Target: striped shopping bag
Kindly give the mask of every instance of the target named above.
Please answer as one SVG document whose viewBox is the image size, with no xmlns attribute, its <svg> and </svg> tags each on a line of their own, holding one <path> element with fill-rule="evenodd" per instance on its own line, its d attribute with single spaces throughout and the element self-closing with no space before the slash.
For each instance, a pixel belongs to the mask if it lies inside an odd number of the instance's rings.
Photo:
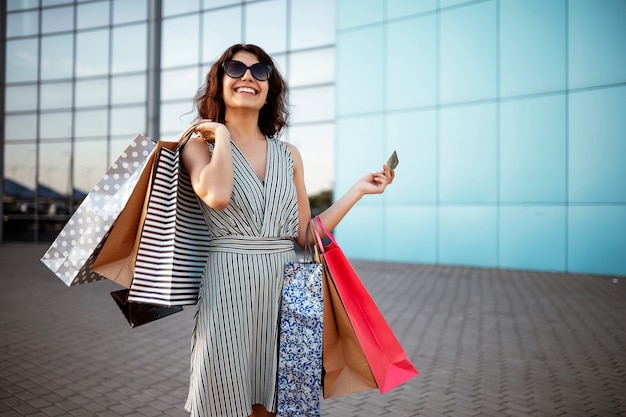
<svg viewBox="0 0 626 417">
<path fill-rule="evenodd" d="M 196 304 L 203 271 L 208 254 L 209 234 L 206 222 L 202 214 L 199 201 L 192 188 L 189 176 L 181 160 L 181 149 L 194 132 L 194 125 L 181 135 L 178 142 L 158 141 L 149 190 L 146 197 L 144 211 L 145 215 L 139 235 L 133 279 L 130 288 L 127 301 L 167 306 L 178 306 Z"/>
</svg>

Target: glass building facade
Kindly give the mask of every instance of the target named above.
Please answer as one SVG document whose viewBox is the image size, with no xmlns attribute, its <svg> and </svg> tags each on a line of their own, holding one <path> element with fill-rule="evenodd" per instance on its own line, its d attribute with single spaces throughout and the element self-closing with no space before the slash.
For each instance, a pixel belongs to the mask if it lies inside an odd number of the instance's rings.
<svg viewBox="0 0 626 417">
<path fill-rule="evenodd" d="M 396 181 L 381 198 L 364 198 L 339 227 L 337 234 L 348 255 L 355 258 L 583 273 L 626 275 L 626 2 L 621 0 L 427 0 L 419 1 L 383 0 L 342 0 L 337 9 L 336 193 L 341 194 L 358 174 L 377 166 L 395 149 L 400 159 Z M 348 154 L 353 164 L 344 164 Z"/>
<path fill-rule="evenodd" d="M 360 259 L 621 275 L 626 275 L 626 23 L 626 1 L 618 0 L 114 0 L 8 0 L 2 13 L 4 72 L 3 187 L 3 240 L 49 240 L 72 207 L 93 185 L 135 134 L 141 132 L 153 137 L 173 137 L 195 117 L 192 99 L 211 63 L 232 43 L 251 42 L 269 51 L 291 87 L 292 125 L 282 138 L 298 146 L 305 161 L 305 175 L 310 194 L 332 188 L 338 197 L 362 174 L 377 168 L 397 149 L 400 161 L 395 182 L 382 196 L 365 196 L 336 230 L 346 254 Z"/>
<path fill-rule="evenodd" d="M 308 169 L 306 175 L 311 194 L 332 188 L 333 169 L 321 169 L 320 158 L 332 159 L 334 136 L 334 81 L 335 3 L 331 1 L 280 0 L 9 0 L 2 3 L 4 79 L 3 179 L 3 240 L 47 241 L 54 237 L 72 209 L 95 184 L 114 160 L 136 134 L 143 133 L 154 138 L 173 138 L 196 117 L 192 101 L 212 63 L 230 45 L 241 42 L 258 44 L 274 57 L 281 72 L 289 83 L 292 109 L 291 128 L 281 137 L 299 146 Z"/>
</svg>

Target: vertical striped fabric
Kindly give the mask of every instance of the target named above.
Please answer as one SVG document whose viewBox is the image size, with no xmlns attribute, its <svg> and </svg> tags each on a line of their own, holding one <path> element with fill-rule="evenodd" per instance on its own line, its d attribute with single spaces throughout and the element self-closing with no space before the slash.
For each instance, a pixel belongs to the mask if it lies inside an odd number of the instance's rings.
<svg viewBox="0 0 626 417">
<path fill-rule="evenodd" d="M 267 139 L 266 181 L 261 181 L 240 151 L 233 145 L 233 157 L 235 181 L 231 203 L 223 210 L 214 210 L 202 204 L 203 210 L 211 236 L 210 252 L 205 269 L 195 316 L 191 347 L 191 369 L 189 393 L 186 406 L 192 417 L 247 417 L 252 411 L 252 404 L 262 404 L 270 411 L 276 412 L 279 317 L 284 268 L 286 263 L 296 259 L 292 241 L 297 235 L 298 222 L 296 193 L 293 181 L 293 161 L 287 145 L 275 139 Z"/>
</svg>

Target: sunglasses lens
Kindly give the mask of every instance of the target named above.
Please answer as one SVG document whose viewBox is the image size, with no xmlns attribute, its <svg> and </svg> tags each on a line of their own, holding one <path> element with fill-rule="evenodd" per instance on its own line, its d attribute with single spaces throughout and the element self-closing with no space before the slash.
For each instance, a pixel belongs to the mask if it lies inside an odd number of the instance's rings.
<svg viewBox="0 0 626 417">
<path fill-rule="evenodd" d="M 232 78 L 237 78 L 242 77 L 247 69 L 246 65 L 238 61 L 227 61 L 224 65 L 224 70 L 227 75 Z"/>
<path fill-rule="evenodd" d="M 234 78 L 238 78 L 242 77 L 247 70 L 249 68 L 253 77 L 260 81 L 264 81 L 270 78 L 272 71 L 270 66 L 265 64 L 259 63 L 255 64 L 248 68 L 243 62 L 232 60 L 224 63 L 223 67 L 225 72 L 229 77 Z"/>
<path fill-rule="evenodd" d="M 268 80 L 271 74 L 271 69 L 268 65 L 260 63 L 259 63 L 252 65 L 250 68 L 253 77 L 260 81 L 263 81 Z"/>
</svg>

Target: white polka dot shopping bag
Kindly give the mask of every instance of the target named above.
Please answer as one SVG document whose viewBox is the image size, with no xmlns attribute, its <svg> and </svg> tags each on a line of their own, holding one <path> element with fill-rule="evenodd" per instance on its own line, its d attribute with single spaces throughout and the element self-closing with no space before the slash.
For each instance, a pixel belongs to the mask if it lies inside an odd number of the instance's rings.
<svg viewBox="0 0 626 417">
<path fill-rule="evenodd" d="M 40 260 L 68 286 L 74 286 L 105 278 L 90 269 L 112 226 L 126 205 L 142 174 L 148 167 L 156 145 L 153 140 L 140 134 L 135 137 L 89 193 L 74 213 Z"/>
</svg>

